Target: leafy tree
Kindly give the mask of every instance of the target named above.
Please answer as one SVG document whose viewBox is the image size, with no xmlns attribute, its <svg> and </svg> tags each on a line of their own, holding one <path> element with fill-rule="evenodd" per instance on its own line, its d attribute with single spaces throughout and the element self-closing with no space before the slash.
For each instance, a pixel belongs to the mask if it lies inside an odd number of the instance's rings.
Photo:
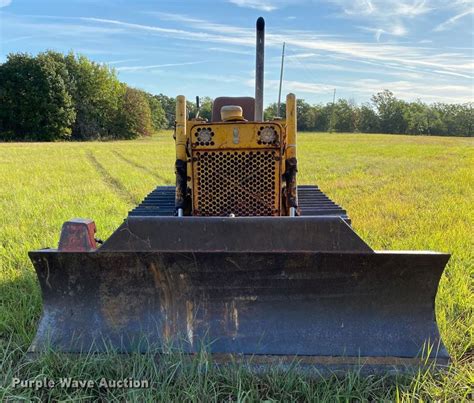
<svg viewBox="0 0 474 403">
<path fill-rule="evenodd" d="M 211 122 L 212 118 L 213 99 L 209 97 L 205 96 L 206 97 L 200 97 L 199 101 L 200 105 L 199 117 L 206 119 Z M 197 106 L 196 102 L 194 102 L 188 99 L 186 102 L 187 110 L 188 114 L 188 118 L 195 118 L 197 115 Z M 170 99 L 168 100 L 164 99 L 163 102 L 168 104 L 171 110 L 171 107 L 175 108 L 175 99 Z M 172 116 L 172 122 L 174 128 L 175 113 L 175 109 L 173 109 Z"/>
<path fill-rule="evenodd" d="M 164 127 L 173 128 L 175 119 L 175 99 L 162 94 L 153 95 L 141 90 L 129 88 L 119 81 L 113 69 L 72 53 L 65 55 L 51 50 L 33 57 L 27 54 L 10 54 L 6 63 L 0 65 L 0 140 L 20 139 L 45 141 L 70 138 L 78 140 L 118 138 L 134 138 L 141 135 L 147 135 Z M 473 103 L 461 104 L 436 103 L 429 105 L 419 101 L 408 103 L 396 98 L 392 92 L 385 90 L 371 97 L 373 104 L 364 104 L 359 107 L 352 102 L 341 99 L 336 103 L 311 105 L 300 98 L 297 102 L 298 131 L 376 132 L 416 134 L 474 136 L 474 118 Z M 273 119 L 279 114 L 284 118 L 286 106 L 283 102 L 279 112 L 274 102 L 264 110 L 264 119 Z M 200 116 L 210 121 L 212 112 L 212 99 L 204 96 L 201 100 Z M 190 118 L 197 113 L 195 102 L 187 101 Z"/>
<path fill-rule="evenodd" d="M 377 115 L 373 109 L 370 105 L 364 104 L 357 110 L 356 129 L 357 131 L 365 133 L 376 133 L 380 131 L 379 119 Z"/>
<path fill-rule="evenodd" d="M 280 112 L 277 111 L 278 107 L 277 103 L 271 103 L 264 111 L 264 119 L 267 120 L 273 119 L 278 116 L 284 119 L 286 118 L 286 103 L 281 103 L 280 106 Z"/>
<path fill-rule="evenodd" d="M 427 106 L 426 114 L 428 129 L 428 134 L 433 135 L 446 133 L 446 128 L 443 121 L 442 121 L 438 110 L 432 105 Z"/>
<path fill-rule="evenodd" d="M 332 130 L 340 132 L 353 132 L 355 128 L 355 112 L 352 104 L 347 101 L 343 99 L 339 99 L 337 103 L 334 104 L 334 113 L 332 114 L 331 125 Z"/>
<path fill-rule="evenodd" d="M 435 127 L 435 131 L 434 134 L 441 135 L 447 135 L 456 133 L 456 122 L 457 108 L 455 105 L 451 105 L 442 103 L 437 103 L 432 106 L 432 108 L 438 115 L 442 123 Z"/>
<path fill-rule="evenodd" d="M 410 134 L 428 134 L 429 130 L 428 109 L 425 104 L 418 101 L 406 105 L 404 112 L 404 118 L 407 125 L 406 132 Z"/>
<path fill-rule="evenodd" d="M 313 130 L 322 132 L 330 130 L 329 129 L 332 112 L 332 103 L 329 103 L 325 105 L 318 104 L 313 106 L 314 114 Z"/>
<path fill-rule="evenodd" d="M 372 96 L 372 101 L 375 105 L 380 121 L 380 128 L 383 133 L 393 133 L 397 134 L 406 132 L 407 124 L 404 116 L 405 106 L 404 102 L 394 97 L 393 93 L 387 89 Z"/>
<path fill-rule="evenodd" d="M 75 113 L 72 99 L 67 90 L 67 86 L 60 71 L 61 67 L 57 61 L 43 53 L 35 58 L 27 54 L 12 54 L 7 57 L 7 62 L 0 66 L 0 125 L 2 132 L 0 139 L 14 139 L 44 141 L 50 141 L 62 138 L 68 138 L 71 133 L 70 127 L 75 117 Z"/>
<path fill-rule="evenodd" d="M 457 133 L 461 135 L 469 136 L 470 137 L 474 135 L 474 107 L 473 109 L 474 104 L 472 102 L 460 105 L 457 116 L 458 126 Z"/>
<path fill-rule="evenodd" d="M 121 104 L 117 120 L 116 135 L 125 139 L 132 139 L 141 136 L 146 136 L 151 135 L 153 128 L 152 116 L 150 107 L 147 98 L 143 92 L 134 88 L 126 87 Z"/>
<path fill-rule="evenodd" d="M 71 53 L 65 58 L 65 62 L 72 77 L 71 89 L 76 111 L 76 119 L 73 126 L 73 138 L 81 140 L 107 138 L 114 137 L 115 120 L 119 112 L 120 104 L 125 92 L 126 87 L 120 83 L 116 76 L 115 72 L 107 66 L 95 63 L 83 56 L 74 57 Z"/>
<path fill-rule="evenodd" d="M 166 128 L 173 128 L 174 126 L 175 121 L 176 105 L 176 99 L 172 97 L 169 97 L 165 95 L 160 93 L 160 94 L 156 96 L 160 103 L 165 113 L 166 122 L 165 125 Z"/>
<path fill-rule="evenodd" d="M 297 130 L 308 131 L 312 130 L 314 126 L 315 116 L 313 108 L 306 102 L 302 99 L 297 99 Z"/>
<path fill-rule="evenodd" d="M 167 127 L 168 122 L 165 115 L 165 112 L 160 102 L 160 101 L 156 95 L 152 95 L 146 92 L 142 91 L 143 94 L 146 98 L 148 102 L 151 113 L 152 126 L 155 132 L 156 132 L 163 128 Z"/>
<path fill-rule="evenodd" d="M 200 110 L 199 117 L 209 120 L 207 121 L 211 121 L 212 117 L 212 115 L 213 99 L 209 97 L 204 97 L 200 98 Z"/>
</svg>

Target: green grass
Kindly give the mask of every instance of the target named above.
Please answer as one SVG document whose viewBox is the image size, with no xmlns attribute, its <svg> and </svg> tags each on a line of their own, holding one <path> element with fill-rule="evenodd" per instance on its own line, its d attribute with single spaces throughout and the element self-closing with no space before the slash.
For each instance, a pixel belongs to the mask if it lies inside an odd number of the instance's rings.
<svg viewBox="0 0 474 403">
<path fill-rule="evenodd" d="M 318 185 L 349 212 L 357 232 L 375 249 L 412 249 L 445 251 L 453 254 L 441 282 L 436 303 L 437 319 L 443 339 L 453 359 L 450 369 L 442 374 L 420 373 L 411 377 L 363 377 L 353 373 L 341 378 L 309 378 L 297 371 L 268 373 L 256 376 L 239 366 L 231 369 L 210 367 L 206 356 L 197 357 L 190 365 L 184 365 L 181 356 L 171 355 L 158 364 L 150 355 L 136 355 L 126 359 L 114 354 L 78 358 L 47 354 L 32 361 L 25 356 L 41 311 L 41 300 L 35 275 L 27 256 L 28 250 L 57 245 L 62 222 L 73 217 L 90 217 L 96 221 L 99 238 L 106 239 L 122 221 L 129 210 L 157 185 L 173 183 L 174 150 L 170 132 L 149 139 L 126 142 L 91 143 L 0 144 L 0 399 L 53 399 L 57 400 L 101 398 L 211 401 L 234 400 L 263 400 L 274 401 L 339 399 L 356 400 L 468 399 L 474 383 L 473 347 L 474 341 L 474 139 L 378 135 L 301 134 L 299 138 L 299 183 Z M 11 388 L 12 377 L 32 380 L 46 378 L 55 379 L 67 376 L 80 379 L 121 378 L 149 379 L 150 389 L 42 389 Z"/>
</svg>

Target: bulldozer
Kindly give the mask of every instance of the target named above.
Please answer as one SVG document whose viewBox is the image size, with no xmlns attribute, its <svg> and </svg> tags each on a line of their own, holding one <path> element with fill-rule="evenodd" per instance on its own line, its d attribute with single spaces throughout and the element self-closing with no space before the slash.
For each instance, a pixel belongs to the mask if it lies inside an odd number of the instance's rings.
<svg viewBox="0 0 474 403">
<path fill-rule="evenodd" d="M 256 74 L 255 97 L 221 97 L 214 100 L 212 118 L 189 117 L 185 96 L 176 98 L 175 144 L 176 152 L 176 186 L 159 186 L 131 211 L 115 232 L 101 246 L 96 242 L 94 220 L 73 219 L 63 224 L 58 249 L 43 249 L 29 252 L 41 287 L 43 310 L 36 335 L 30 348 L 31 353 L 53 350 L 66 353 L 103 352 L 113 350 L 120 353 L 166 351 L 173 346 L 190 355 L 206 350 L 216 361 L 247 360 L 262 367 L 299 362 L 309 367 L 346 371 L 361 365 L 373 371 L 406 371 L 426 364 L 447 365 L 450 357 L 441 340 L 436 322 L 434 305 L 439 281 L 450 256 L 446 253 L 407 251 L 374 251 L 353 229 L 347 212 L 332 200 L 316 185 L 297 184 L 297 102 L 294 94 L 287 94 L 285 118 L 263 119 L 263 94 L 265 23 L 260 17 L 256 25 Z"/>
</svg>

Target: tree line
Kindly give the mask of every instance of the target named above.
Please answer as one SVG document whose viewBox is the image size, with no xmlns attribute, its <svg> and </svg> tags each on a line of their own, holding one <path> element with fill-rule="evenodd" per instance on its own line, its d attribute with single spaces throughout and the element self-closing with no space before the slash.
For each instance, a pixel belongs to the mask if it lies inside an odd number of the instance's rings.
<svg viewBox="0 0 474 403">
<path fill-rule="evenodd" d="M 456 104 L 439 103 L 427 104 L 420 101 L 408 102 L 396 98 L 390 90 L 384 90 L 372 96 L 370 103 L 366 103 L 359 106 L 353 102 L 341 99 L 333 103 L 311 105 L 302 99 L 297 99 L 297 123 L 299 131 L 336 132 L 385 133 L 394 134 L 457 136 L 474 136 L 474 103 Z M 285 118 L 286 104 L 282 103 L 278 114 L 276 103 L 272 103 L 264 111 L 265 121 L 278 117 Z M 199 116 L 211 120 L 213 99 L 208 97 L 201 98 Z M 174 100 L 160 93 L 159 98 L 165 110 L 166 116 L 174 116 Z M 192 116 L 196 113 L 196 107 L 194 103 L 188 101 L 188 108 Z M 169 122 L 175 121 L 173 117 Z"/>
<path fill-rule="evenodd" d="M 148 135 L 168 125 L 165 114 L 158 97 L 141 90 L 130 87 L 119 81 L 114 70 L 105 65 L 96 63 L 83 56 L 78 56 L 71 53 L 66 55 L 48 50 L 35 56 L 22 53 L 8 55 L 7 61 L 0 65 L 0 140 L 52 141 L 56 140 L 129 139 Z"/>
<path fill-rule="evenodd" d="M 175 98 L 163 94 L 153 95 L 120 82 L 114 70 L 103 64 L 96 63 L 83 56 L 46 51 L 35 56 L 21 53 L 10 54 L 6 62 L 0 65 L 0 141 L 16 140 L 39 141 L 113 139 L 130 139 L 149 135 L 164 128 L 173 128 L 175 117 Z M 372 96 L 371 102 L 360 105 L 341 99 L 333 103 L 311 105 L 302 99 L 297 100 L 298 131 L 385 133 L 423 135 L 472 136 L 474 128 L 473 103 L 460 104 L 408 102 L 396 98 L 392 92 L 385 90 Z M 200 103 L 199 117 L 211 120 L 213 99 L 203 96 Z M 268 105 L 264 113 L 267 120 L 278 116 L 276 103 Z M 197 112 L 195 103 L 188 101 L 189 116 L 195 116 Z M 285 103 L 280 108 L 280 117 L 285 118 Z"/>
<path fill-rule="evenodd" d="M 388 89 L 371 96 L 371 102 L 360 105 L 341 99 L 334 103 L 311 105 L 302 100 L 297 102 L 298 130 L 307 131 L 352 132 L 421 135 L 460 136 L 474 136 L 474 114 L 473 103 L 457 104 L 438 103 L 427 104 L 420 101 L 408 102 L 396 98 Z M 268 117 L 276 114 L 276 104 L 271 104 L 265 112 Z M 282 106 L 283 115 L 285 106 Z"/>
</svg>

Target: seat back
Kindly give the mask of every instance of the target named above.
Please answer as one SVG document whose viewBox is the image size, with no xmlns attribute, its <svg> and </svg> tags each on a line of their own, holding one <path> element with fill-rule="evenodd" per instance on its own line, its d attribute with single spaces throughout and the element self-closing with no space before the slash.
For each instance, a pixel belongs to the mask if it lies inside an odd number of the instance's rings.
<svg viewBox="0 0 474 403">
<path fill-rule="evenodd" d="M 220 111 L 223 106 L 230 105 L 237 105 L 242 107 L 243 112 L 243 116 L 246 120 L 250 121 L 254 121 L 255 107 L 255 99 L 252 97 L 219 97 L 214 100 L 213 104 L 212 113 L 212 122 L 222 122 Z"/>
</svg>

